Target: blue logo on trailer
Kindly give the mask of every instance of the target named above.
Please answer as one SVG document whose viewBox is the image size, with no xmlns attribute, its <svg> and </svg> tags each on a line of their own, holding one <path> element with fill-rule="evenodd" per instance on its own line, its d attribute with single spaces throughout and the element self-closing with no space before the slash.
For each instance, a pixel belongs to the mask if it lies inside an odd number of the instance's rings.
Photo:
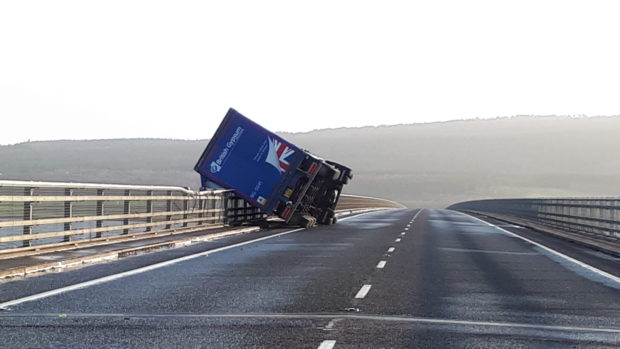
<svg viewBox="0 0 620 349">
<path fill-rule="evenodd" d="M 290 176 L 289 170 L 296 168 L 303 159 L 303 152 L 298 148 L 258 125 L 237 112 L 231 108 L 223 121 L 196 168 L 201 174 L 210 180 L 226 188 L 234 189 L 236 193 L 257 206 L 270 207 L 271 199 L 278 196 L 284 189 L 285 183 Z"/>
</svg>

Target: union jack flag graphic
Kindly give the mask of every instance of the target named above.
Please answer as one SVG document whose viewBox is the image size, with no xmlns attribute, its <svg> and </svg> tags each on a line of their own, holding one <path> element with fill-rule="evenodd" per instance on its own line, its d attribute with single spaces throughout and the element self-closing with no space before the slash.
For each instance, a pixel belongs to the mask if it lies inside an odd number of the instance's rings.
<svg viewBox="0 0 620 349">
<path fill-rule="evenodd" d="M 265 161 L 275 167 L 281 174 L 285 172 L 289 168 L 290 164 L 288 159 L 295 151 L 276 139 L 268 138 L 269 144 L 269 151 Z"/>
</svg>

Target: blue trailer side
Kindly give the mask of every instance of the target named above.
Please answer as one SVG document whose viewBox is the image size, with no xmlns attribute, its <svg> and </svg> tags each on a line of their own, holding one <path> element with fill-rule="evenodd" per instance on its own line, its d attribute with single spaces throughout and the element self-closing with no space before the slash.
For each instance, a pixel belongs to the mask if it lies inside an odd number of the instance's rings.
<svg viewBox="0 0 620 349">
<path fill-rule="evenodd" d="M 303 151 L 245 117 L 233 109 L 230 109 L 195 167 L 201 175 L 203 183 L 208 180 L 212 181 L 225 188 L 230 188 L 253 205 L 271 213 L 276 202 L 277 193 L 281 191 L 281 187 L 290 180 L 292 169 L 296 169 L 303 158 Z"/>
<path fill-rule="evenodd" d="M 230 109 L 194 168 L 201 176 L 204 188 L 209 180 L 222 187 L 234 190 L 236 194 L 268 214 L 275 214 L 294 224 L 311 225 L 315 222 L 326 224 L 333 222 L 333 211 L 343 185 L 352 177 L 350 169 L 332 162 L 328 162 L 297 147 L 242 115 L 234 109 Z"/>
</svg>

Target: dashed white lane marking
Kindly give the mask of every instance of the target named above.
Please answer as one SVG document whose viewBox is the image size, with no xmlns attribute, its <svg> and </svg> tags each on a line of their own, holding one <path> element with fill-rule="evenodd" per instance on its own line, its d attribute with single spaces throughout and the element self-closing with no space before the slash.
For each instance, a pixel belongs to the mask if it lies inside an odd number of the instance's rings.
<svg viewBox="0 0 620 349">
<path fill-rule="evenodd" d="M 335 318 L 334 320 L 330 320 L 328 324 L 326 325 L 324 329 L 327 330 L 332 330 L 335 325 Z"/>
<path fill-rule="evenodd" d="M 401 238 L 397 238 L 396 240 L 395 238 L 395 242 L 400 242 L 401 240 Z"/>
<path fill-rule="evenodd" d="M 386 263 L 386 261 L 382 261 L 384 260 L 380 261 L 379 262 L 376 267 L 376 268 L 380 269 L 383 269 L 385 267 Z"/>
<path fill-rule="evenodd" d="M 357 299 L 361 299 L 365 298 L 372 286 L 373 285 L 368 284 L 364 284 L 358 292 L 355 297 Z"/>
<path fill-rule="evenodd" d="M 498 229 L 503 232 L 509 235 L 520 239 L 536 246 L 546 251 L 563 259 L 579 266 L 611 281 L 617 285 L 620 285 L 620 277 L 611 274 L 594 267 L 585 263 L 563 254 L 557 251 L 531 240 L 514 233 L 495 225 L 473 216 L 466 214 L 466 215 L 491 227 Z"/>
<path fill-rule="evenodd" d="M 401 235 L 402 236 L 406 235 L 406 232 L 401 232 L 400 236 Z"/>
<path fill-rule="evenodd" d="M 394 247 L 390 247 L 387 251 L 389 253 L 391 253 L 395 251 L 395 248 Z"/>
<path fill-rule="evenodd" d="M 407 227 L 404 228 L 405 232 L 406 231 L 410 229 Z"/>
<path fill-rule="evenodd" d="M 322 342 L 321 343 L 318 347 L 318 349 L 331 349 L 335 346 L 336 342 L 335 340 L 326 340 Z"/>
</svg>

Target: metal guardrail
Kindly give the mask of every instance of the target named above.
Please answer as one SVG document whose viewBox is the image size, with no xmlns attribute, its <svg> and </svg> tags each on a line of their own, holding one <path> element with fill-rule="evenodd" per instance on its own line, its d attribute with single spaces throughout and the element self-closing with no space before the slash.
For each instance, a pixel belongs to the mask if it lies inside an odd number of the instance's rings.
<svg viewBox="0 0 620 349">
<path fill-rule="evenodd" d="M 569 232 L 576 235 L 620 245 L 620 198 L 546 198 L 542 199 L 502 199 L 471 201 L 455 204 L 448 209 L 472 211 L 497 214 L 516 217 L 548 227 Z"/>
<path fill-rule="evenodd" d="M 195 192 L 179 187 L 111 185 L 97 184 L 0 181 L 0 250 L 38 247 L 62 244 L 70 244 L 82 240 L 108 239 L 115 236 L 149 232 L 156 230 L 186 229 L 199 226 L 222 224 L 225 220 L 227 207 L 232 197 L 232 192 L 221 190 L 217 191 Z"/>
<path fill-rule="evenodd" d="M 341 211 L 354 210 L 375 208 L 386 209 L 392 208 L 397 209 L 402 209 L 407 207 L 399 203 L 390 200 L 377 198 L 373 197 L 354 195 L 346 195 L 342 194 L 336 208 L 337 212 Z"/>
<path fill-rule="evenodd" d="M 0 253 L 38 251 L 76 246 L 85 243 L 104 243 L 125 238 L 194 231 L 227 224 L 235 224 L 265 218 L 265 214 L 228 190 L 220 190 L 197 192 L 181 187 L 159 186 L 145 186 L 15 181 L 0 181 Z M 403 206 L 388 200 L 356 196 L 342 196 L 337 210 L 346 210 L 368 208 L 399 208 Z"/>
</svg>

